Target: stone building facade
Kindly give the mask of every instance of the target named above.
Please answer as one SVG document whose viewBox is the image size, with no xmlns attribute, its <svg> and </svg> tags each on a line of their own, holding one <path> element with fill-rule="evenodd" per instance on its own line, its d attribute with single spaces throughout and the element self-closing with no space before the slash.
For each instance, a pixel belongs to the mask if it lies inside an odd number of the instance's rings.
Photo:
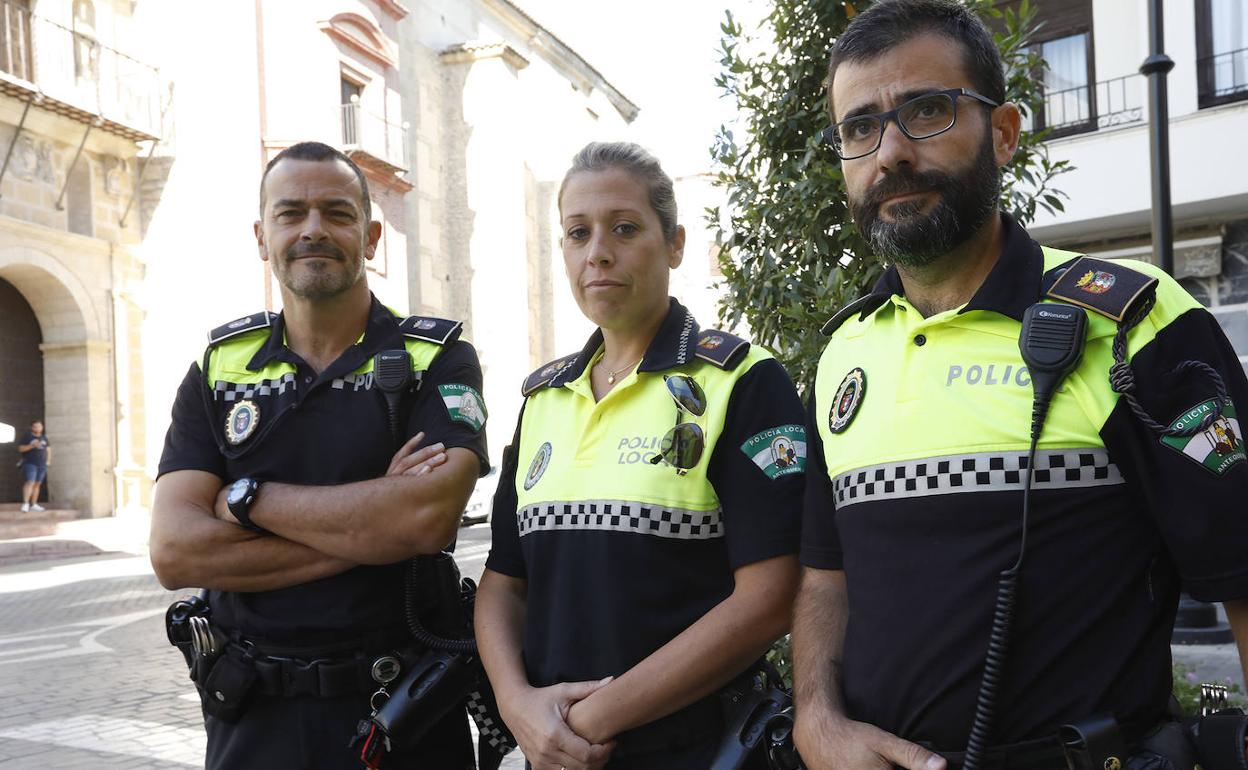
<svg viewBox="0 0 1248 770">
<path fill-rule="evenodd" d="M 0 442 L 42 417 L 57 451 L 47 486 L 53 500 L 95 517 L 150 503 L 151 484 L 176 387 L 203 349 L 207 329 L 261 309 L 280 310 L 280 295 L 258 254 L 253 233 L 262 169 L 276 153 L 300 140 L 319 140 L 343 149 L 364 169 L 384 236 L 368 274 L 373 292 L 396 311 L 461 318 L 481 354 L 491 408 L 490 439 L 496 456 L 510 436 L 520 380 L 532 367 L 579 342 L 588 329 L 562 285 L 554 191 L 573 152 L 590 139 L 621 139 L 638 109 L 583 58 L 509 0 L 309 0 L 200 6 L 120 0 L 0 0 L 0 268 Z M 10 461 L 0 463 L 0 499 L 16 499 L 21 484 Z"/>
<path fill-rule="evenodd" d="M 136 294 L 144 276 L 135 248 L 142 236 L 135 200 L 143 149 L 160 140 L 163 98 L 157 70 L 133 56 L 125 41 L 133 21 L 130 3 L 107 0 L 0 0 L 0 193 L 0 324 L 5 330 L 0 348 L 0 422 L 13 426 L 19 438 L 32 419 L 42 419 L 56 450 L 47 485 L 53 499 L 89 515 L 104 515 L 118 508 L 142 503 L 148 486 L 142 466 L 142 446 L 146 415 L 142 390 L 141 311 Z M 20 484 L 9 459 L 0 464 L 0 497 L 16 501 Z"/>
</svg>

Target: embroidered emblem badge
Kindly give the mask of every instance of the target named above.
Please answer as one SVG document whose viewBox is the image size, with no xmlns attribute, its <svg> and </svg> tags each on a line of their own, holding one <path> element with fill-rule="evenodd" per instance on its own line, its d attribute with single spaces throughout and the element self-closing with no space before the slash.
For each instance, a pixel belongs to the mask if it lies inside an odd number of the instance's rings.
<svg viewBox="0 0 1248 770">
<path fill-rule="evenodd" d="M 252 322 L 251 316 L 248 316 L 234 321 L 228 324 L 227 328 L 232 330 L 235 329 L 240 328 Z"/>
<path fill-rule="evenodd" d="M 703 338 L 699 343 L 700 346 L 708 350 L 715 350 L 723 344 L 724 338 L 719 335 L 713 335 Z"/>
<path fill-rule="evenodd" d="M 526 492 L 537 484 L 548 466 L 552 453 L 552 447 L 549 442 L 545 442 L 540 446 L 531 463 L 525 477 L 523 485 Z"/>
<path fill-rule="evenodd" d="M 829 428 L 832 433 L 839 433 L 845 430 L 852 421 L 865 395 L 866 381 L 865 372 L 860 368 L 855 368 L 845 376 L 837 391 L 829 412 Z"/>
<path fill-rule="evenodd" d="M 425 318 L 416 323 L 416 330 L 430 330 L 436 327 L 437 325 L 435 320 Z"/>
<path fill-rule="evenodd" d="M 803 425 L 790 424 L 769 429 L 754 435 L 741 445 L 742 452 L 771 479 L 805 471 L 807 452 L 806 431 Z"/>
<path fill-rule="evenodd" d="M 1076 286 L 1087 293 L 1096 294 L 1103 294 L 1109 291 L 1114 286 L 1116 279 L 1112 273 L 1101 271 L 1088 270 L 1076 283 Z"/>
<path fill-rule="evenodd" d="M 479 431 L 487 419 L 487 414 L 484 402 L 479 393 L 470 386 L 459 384 L 445 384 L 437 386 L 451 419 L 465 423 L 475 431 Z"/>
<path fill-rule="evenodd" d="M 1176 450 L 1216 475 L 1222 475 L 1235 464 L 1248 459 L 1245 447 L 1242 430 L 1233 404 L 1226 402 L 1223 406 L 1222 415 L 1208 428 L 1191 436 L 1166 436 L 1161 439 L 1162 443 Z M 1195 406 L 1176 419 L 1169 427 L 1181 429 L 1198 423 L 1216 408 L 1216 401 L 1211 399 Z"/>
<path fill-rule="evenodd" d="M 225 427 L 227 440 L 231 445 L 239 445 L 253 434 L 258 425 L 259 419 L 259 408 L 255 403 L 249 400 L 242 400 L 235 404 L 227 414 Z"/>
<path fill-rule="evenodd" d="M 567 361 L 557 361 L 548 365 L 540 371 L 539 377 L 543 379 L 554 376 L 557 373 L 561 371 L 571 363 L 571 359 Z"/>
</svg>

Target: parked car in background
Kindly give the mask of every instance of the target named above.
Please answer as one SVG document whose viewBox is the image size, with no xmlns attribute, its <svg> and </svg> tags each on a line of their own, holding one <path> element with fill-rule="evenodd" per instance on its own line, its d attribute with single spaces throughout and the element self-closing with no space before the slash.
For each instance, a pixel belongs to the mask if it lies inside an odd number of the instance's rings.
<svg viewBox="0 0 1248 770">
<path fill-rule="evenodd" d="M 473 524 L 492 521 L 492 503 L 499 479 L 497 466 L 492 466 L 486 476 L 479 478 L 470 497 L 462 517 L 461 526 L 467 526 Z"/>
</svg>

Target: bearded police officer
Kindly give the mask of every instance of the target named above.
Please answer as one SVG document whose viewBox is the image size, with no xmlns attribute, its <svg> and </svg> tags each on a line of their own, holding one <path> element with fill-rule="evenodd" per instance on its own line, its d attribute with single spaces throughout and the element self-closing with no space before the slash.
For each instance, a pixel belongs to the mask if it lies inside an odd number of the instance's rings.
<svg viewBox="0 0 1248 770">
<path fill-rule="evenodd" d="M 832 318 L 808 416 L 811 444 L 802 549 L 804 573 L 794 626 L 799 750 L 810 768 L 987 766 L 1066 767 L 1071 756 L 1104 751 L 1105 768 L 1123 762 L 1164 719 L 1171 687 L 1170 642 L 1180 584 L 1196 598 L 1223 601 L 1242 652 L 1248 642 L 1248 465 L 1236 409 L 1248 405 L 1245 374 L 1215 320 L 1170 278 L 1147 263 L 1100 261 L 1040 246 L 998 206 L 1001 167 L 1011 160 L 1020 132 L 1020 111 L 1005 100 L 1002 64 L 989 31 L 964 5 L 946 0 L 886 0 L 856 16 L 833 49 L 829 78 L 830 142 L 840 158 L 855 221 L 889 267 L 873 291 Z M 1053 398 L 1030 461 L 1033 399 L 1041 374 L 1021 357 L 1020 326 L 1031 305 L 1043 301 L 1036 318 L 1059 325 L 1086 312 L 1086 328 L 1068 336 L 1084 352 Z M 1022 514 L 1027 472 L 1033 470 L 1028 525 Z M 1076 738 L 1064 748 L 1055 736 L 1067 724 Z M 962 750 L 979 740 L 973 762 Z"/>
<path fill-rule="evenodd" d="M 375 677 L 412 647 L 403 618 L 402 561 L 417 554 L 437 553 L 452 540 L 474 481 L 486 466 L 480 369 L 473 347 L 458 339 L 460 324 L 440 319 L 397 317 L 369 292 L 365 269 L 381 235 L 381 223 L 372 220 L 366 179 L 351 159 L 326 145 L 302 142 L 280 153 L 268 164 L 261 186 L 261 220 L 254 225 L 261 259 L 270 262 L 281 288 L 283 313 L 257 313 L 213 330 L 202 361 L 192 366 L 179 389 L 161 463 L 153 510 L 151 558 L 164 586 L 208 588 L 211 664 L 194 669 L 203 695 L 209 768 L 360 767 L 359 751 L 346 748 L 359 720 L 369 715 L 370 694 L 381 688 Z M 463 708 L 454 711 L 412 750 L 392 753 L 388 766 L 471 768 L 474 762 Z M 382 395 L 373 365 L 376 353 L 406 350 L 414 379 L 393 409 Z M 397 453 L 394 432 L 410 439 Z"/>
</svg>

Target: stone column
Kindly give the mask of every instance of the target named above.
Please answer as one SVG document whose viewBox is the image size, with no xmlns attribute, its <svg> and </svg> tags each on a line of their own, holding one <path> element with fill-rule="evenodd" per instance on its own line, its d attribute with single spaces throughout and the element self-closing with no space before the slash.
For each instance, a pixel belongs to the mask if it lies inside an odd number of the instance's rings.
<svg viewBox="0 0 1248 770">
<path fill-rule="evenodd" d="M 53 446 L 53 464 L 48 473 L 49 497 L 53 502 L 70 506 L 88 517 L 110 516 L 114 507 L 112 471 L 113 465 L 113 408 L 111 344 L 102 340 L 88 340 L 80 343 L 45 343 L 40 346 L 44 359 L 46 423 Z"/>
</svg>

